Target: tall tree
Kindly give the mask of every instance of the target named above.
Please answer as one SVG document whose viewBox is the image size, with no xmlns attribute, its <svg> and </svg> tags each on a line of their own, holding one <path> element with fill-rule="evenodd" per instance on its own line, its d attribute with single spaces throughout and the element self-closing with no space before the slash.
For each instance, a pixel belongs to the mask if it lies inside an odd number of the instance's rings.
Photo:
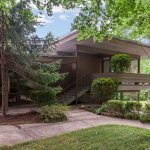
<svg viewBox="0 0 150 150">
<path fill-rule="evenodd" d="M 101 41 L 104 37 L 109 36 L 107 37 L 118 36 L 123 38 L 127 38 L 139 40 L 142 38 L 149 38 L 150 36 L 150 1 L 148 0 L 92 0 L 86 1 L 82 0 L 82 2 L 81 11 L 77 17 L 76 17 L 73 25 L 73 29 L 76 29 L 80 31 L 80 39 L 88 38 L 91 37 L 97 40 Z"/>
<path fill-rule="evenodd" d="M 32 64 L 33 56 L 41 56 L 46 53 L 49 52 L 55 48 L 56 39 L 50 33 L 43 39 L 38 38 L 37 36 L 33 36 L 34 31 L 35 33 L 36 18 L 33 14 L 30 5 L 30 1 L 22 1 L 8 0 L 6 1 L 4 0 L 0 2 L 0 20 L 1 18 L 0 27 L 0 34 L 1 54 L 1 64 L 2 86 L 2 110 L 4 117 L 7 109 L 8 97 L 8 88 L 6 80 L 8 76 L 6 64 L 8 66 L 15 63 L 16 64 L 9 68 L 24 77 L 30 83 L 30 87 L 33 89 L 52 91 L 56 95 L 60 90 L 56 83 L 64 78 L 65 74 L 60 74 L 59 71 L 60 61 L 53 64 L 49 65 L 44 64 L 39 67 L 35 69 Z M 18 67 L 18 68 L 13 70 L 13 67 Z M 19 67 L 19 72 L 17 71 Z M 55 86 L 53 85 L 55 82 Z"/>
</svg>

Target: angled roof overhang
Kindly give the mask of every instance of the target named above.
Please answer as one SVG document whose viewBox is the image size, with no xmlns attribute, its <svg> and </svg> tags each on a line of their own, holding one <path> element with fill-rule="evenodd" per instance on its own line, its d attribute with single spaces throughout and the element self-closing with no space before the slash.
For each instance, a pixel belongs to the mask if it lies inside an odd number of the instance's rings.
<svg viewBox="0 0 150 150">
<path fill-rule="evenodd" d="M 91 39 L 84 40 L 80 41 L 77 41 L 78 32 L 76 31 L 75 31 L 59 39 L 58 45 L 57 45 L 56 49 L 57 51 L 70 52 L 75 52 L 77 48 L 79 52 L 83 52 L 93 54 L 107 54 L 111 55 L 119 53 L 126 53 L 135 56 L 135 57 L 150 58 L 150 46 L 142 44 L 139 44 L 138 42 L 131 40 L 124 40 L 117 38 L 113 37 L 110 41 L 106 39 L 105 38 L 103 42 L 95 42 Z"/>
</svg>

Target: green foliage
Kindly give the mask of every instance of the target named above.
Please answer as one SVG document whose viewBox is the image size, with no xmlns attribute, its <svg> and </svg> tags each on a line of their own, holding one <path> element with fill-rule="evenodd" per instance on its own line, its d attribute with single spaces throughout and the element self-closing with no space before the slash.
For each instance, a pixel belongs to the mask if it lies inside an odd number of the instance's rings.
<svg viewBox="0 0 150 150">
<path fill-rule="evenodd" d="M 111 60 L 110 64 L 111 62 L 111 67 L 114 72 L 124 72 L 129 71 L 129 69 L 131 65 L 131 57 L 129 55 L 125 54 L 117 54 L 113 56 L 112 56 Z"/>
<path fill-rule="evenodd" d="M 142 104 L 138 102 L 132 101 L 127 101 L 125 104 L 124 108 L 125 112 L 136 112 L 141 111 L 142 107 Z"/>
<path fill-rule="evenodd" d="M 139 111 L 143 110 L 142 109 L 142 104 L 141 104 L 137 102 L 124 102 L 120 100 L 110 100 L 108 101 L 104 104 L 99 107 L 97 107 L 94 111 L 94 113 L 99 114 L 105 114 L 110 116 L 122 118 L 133 119 L 139 119 Z"/>
<path fill-rule="evenodd" d="M 34 90 L 30 92 L 30 96 L 34 103 L 38 104 L 39 105 L 51 104 L 56 102 L 56 98 L 57 94 L 61 92 L 61 88 L 59 89 L 55 90 L 57 89 L 47 90 Z"/>
<path fill-rule="evenodd" d="M 38 83 L 38 86 L 31 82 L 30 81 L 26 82 L 25 86 L 28 87 L 31 92 L 31 99 L 35 102 L 33 103 L 44 104 L 48 103 L 47 104 L 51 103 L 56 100 L 56 96 L 62 91 L 62 89 L 59 85 L 59 82 L 63 80 L 66 76 L 66 73 L 59 73 L 59 71 L 61 64 L 61 60 L 57 60 L 59 61 L 54 62 L 51 64 L 44 64 L 37 62 L 39 63 L 34 63 L 32 66 L 32 70 L 30 74 L 30 79 L 36 83 Z"/>
<path fill-rule="evenodd" d="M 96 108 L 95 107 L 94 113 L 99 114 L 108 113 L 110 117 L 111 116 L 120 117 L 122 118 L 124 114 L 124 108 L 123 110 L 124 106 L 124 103 L 122 101 L 118 100 L 110 100 L 108 101 L 104 104 L 103 104 L 100 106 Z"/>
<path fill-rule="evenodd" d="M 142 109 L 142 104 L 138 102 L 128 101 L 127 101 L 124 106 L 125 116 L 125 118 L 130 119 L 139 119 L 139 113 Z"/>
<path fill-rule="evenodd" d="M 150 104 L 145 104 L 145 106 L 143 110 L 143 112 L 140 116 L 140 121 L 144 123 L 150 123 Z"/>
<path fill-rule="evenodd" d="M 89 0 L 89 1 L 83 4 L 83 2 L 84 1 L 80 1 L 83 5 L 80 12 L 79 16 L 76 17 L 72 28 L 80 31 L 80 40 L 83 39 L 87 38 L 87 39 L 91 37 L 95 40 L 101 41 L 106 37 L 112 38 L 113 36 L 120 37 L 126 39 L 126 38 L 135 39 L 140 41 L 142 36 L 143 37 L 148 37 L 149 39 L 150 32 L 149 28 L 150 20 L 150 1 L 148 0 L 114 0 L 108 1 L 110 0 Z"/>
<path fill-rule="evenodd" d="M 104 104 L 100 106 L 95 108 L 93 111 L 94 113 L 98 115 L 102 113 L 103 112 L 107 112 L 108 108 L 108 105 L 106 104 Z"/>
<path fill-rule="evenodd" d="M 129 119 L 138 120 L 139 118 L 139 114 L 131 112 L 126 112 L 124 115 L 125 118 Z"/>
<path fill-rule="evenodd" d="M 98 78 L 94 80 L 93 81 L 91 87 L 91 92 L 93 96 L 100 99 L 101 103 L 104 102 L 105 102 L 113 97 L 114 95 L 117 91 L 118 87 L 118 83 L 117 81 L 110 78 Z"/>
<path fill-rule="evenodd" d="M 150 74 L 150 59 L 141 59 L 141 73 L 146 74 Z"/>
<path fill-rule="evenodd" d="M 113 114 L 113 116 L 123 116 L 124 110 L 123 109 L 124 103 L 122 101 L 116 100 L 111 100 L 106 103 L 108 108 L 109 112 Z"/>
<path fill-rule="evenodd" d="M 42 107 L 41 110 L 42 108 L 41 113 L 41 118 L 46 122 L 53 122 L 62 121 L 67 119 L 66 113 L 69 111 L 69 107 L 65 105 L 59 104 L 55 104 L 51 105 L 47 105 Z"/>
</svg>

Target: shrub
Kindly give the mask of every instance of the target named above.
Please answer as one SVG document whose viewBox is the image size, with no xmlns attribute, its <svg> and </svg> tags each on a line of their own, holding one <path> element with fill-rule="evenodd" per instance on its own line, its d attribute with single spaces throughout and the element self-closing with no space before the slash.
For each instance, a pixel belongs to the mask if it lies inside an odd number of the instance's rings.
<svg viewBox="0 0 150 150">
<path fill-rule="evenodd" d="M 114 72 L 124 72 L 128 71 L 131 65 L 131 57 L 129 55 L 125 54 L 117 54 L 113 56 L 112 57 L 110 63 L 111 63 L 111 67 Z"/>
<path fill-rule="evenodd" d="M 142 104 L 138 102 L 132 101 L 128 101 L 127 103 L 126 101 L 124 108 L 125 112 L 128 112 L 126 113 L 131 112 L 139 112 L 142 108 Z"/>
<path fill-rule="evenodd" d="M 131 112 L 126 112 L 124 115 L 124 117 L 128 119 L 133 119 L 135 120 L 139 119 L 139 114 Z"/>
<path fill-rule="evenodd" d="M 111 100 L 106 103 L 107 105 L 108 111 L 114 115 L 112 116 L 118 116 L 122 117 L 124 112 L 123 113 L 123 109 L 124 103 L 122 101 L 116 100 Z"/>
<path fill-rule="evenodd" d="M 108 105 L 106 104 L 104 104 L 94 109 L 93 112 L 98 115 L 102 113 L 103 112 L 107 112 L 108 108 Z"/>
<path fill-rule="evenodd" d="M 54 103 L 56 99 L 56 93 L 52 91 L 44 90 L 34 90 L 33 92 L 32 90 L 30 96 L 34 103 L 41 105 L 50 104 Z"/>
<path fill-rule="evenodd" d="M 66 114 L 69 109 L 69 107 L 65 105 L 59 104 L 54 104 L 52 105 L 47 105 L 42 107 L 41 109 L 41 113 L 40 114 L 43 121 L 44 119 L 44 122 L 54 122 L 66 120 L 67 118 Z"/>
<path fill-rule="evenodd" d="M 109 113 L 109 115 L 121 117 L 123 117 L 123 107 L 124 103 L 122 101 L 116 100 L 111 100 L 106 103 L 102 105 L 94 110 L 94 113 L 99 114 L 105 113 L 103 112 Z"/>
<path fill-rule="evenodd" d="M 140 116 L 140 121 L 144 123 L 150 123 L 150 104 L 145 104 L 145 106 L 143 110 L 143 112 Z"/>
<path fill-rule="evenodd" d="M 138 102 L 133 101 L 129 101 L 125 103 L 124 107 L 125 115 L 124 114 L 125 118 L 130 119 L 139 119 L 139 110 L 140 112 L 142 108 L 142 104 Z"/>
<path fill-rule="evenodd" d="M 101 103 L 105 102 L 113 97 L 114 95 L 117 91 L 118 87 L 118 83 L 117 81 L 110 78 L 98 78 L 94 80 L 93 81 L 91 87 L 91 92 L 94 97 L 99 98 Z"/>
</svg>

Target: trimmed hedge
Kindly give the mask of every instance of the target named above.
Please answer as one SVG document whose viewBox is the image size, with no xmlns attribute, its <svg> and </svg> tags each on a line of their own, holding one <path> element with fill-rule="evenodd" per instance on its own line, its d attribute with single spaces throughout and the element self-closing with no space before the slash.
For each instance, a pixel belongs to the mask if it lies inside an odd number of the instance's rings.
<svg viewBox="0 0 150 150">
<path fill-rule="evenodd" d="M 113 98 L 114 94 L 117 92 L 118 86 L 118 82 L 116 80 L 109 78 L 98 78 L 94 80 L 93 81 L 91 87 L 91 92 L 93 96 L 99 99 L 100 99 L 101 104 L 102 103 L 105 102 L 110 99 Z"/>
<path fill-rule="evenodd" d="M 123 108 L 124 104 L 122 101 L 116 100 L 111 100 L 107 102 L 107 110 L 109 110 L 110 114 L 111 112 L 113 116 L 118 116 L 122 117 L 124 113 L 124 112 Z"/>
</svg>

